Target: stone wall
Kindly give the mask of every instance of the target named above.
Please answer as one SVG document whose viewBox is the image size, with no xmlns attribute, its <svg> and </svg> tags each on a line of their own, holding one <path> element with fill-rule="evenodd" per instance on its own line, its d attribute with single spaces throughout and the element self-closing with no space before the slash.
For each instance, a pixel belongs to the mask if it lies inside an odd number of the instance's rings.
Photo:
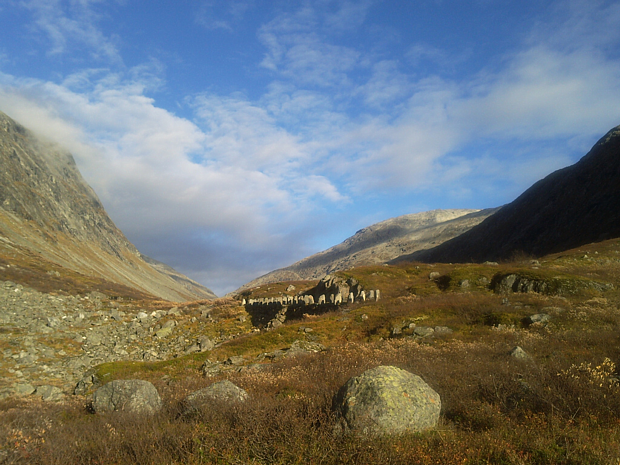
<svg viewBox="0 0 620 465">
<path fill-rule="evenodd" d="M 318 314 L 327 312 L 345 304 L 369 301 L 378 301 L 380 297 L 380 290 L 365 291 L 357 281 L 351 278 L 347 280 L 337 277 L 333 277 L 328 275 L 319 282 L 316 287 L 296 296 L 283 295 L 275 297 L 243 299 L 242 303 L 252 318 L 252 322 L 254 326 L 271 328 L 279 326 L 287 320 L 301 318 L 306 314 Z"/>
</svg>

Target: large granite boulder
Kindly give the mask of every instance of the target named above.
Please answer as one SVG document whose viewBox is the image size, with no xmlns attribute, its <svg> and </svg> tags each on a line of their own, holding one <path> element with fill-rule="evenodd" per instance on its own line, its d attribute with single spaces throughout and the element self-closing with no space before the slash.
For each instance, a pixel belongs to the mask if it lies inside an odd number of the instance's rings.
<svg viewBox="0 0 620 465">
<path fill-rule="evenodd" d="M 248 393 L 231 382 L 227 380 L 223 380 L 212 384 L 207 387 L 194 392 L 190 394 L 185 398 L 184 402 L 186 406 L 186 412 L 198 410 L 202 410 L 209 407 L 213 402 L 228 402 L 232 403 L 239 402 L 244 402 L 248 397 Z"/>
<path fill-rule="evenodd" d="M 343 431 L 357 434 L 372 435 L 397 434 L 407 432 L 419 432 L 437 425 L 441 407 L 440 396 L 418 376 L 393 366 L 379 366 L 350 379 L 338 392 L 333 401 L 335 412 L 340 418 L 340 425 Z"/>
<path fill-rule="evenodd" d="M 95 412 L 98 413 L 116 411 L 121 411 L 142 414 L 153 414 L 160 410 L 162 406 L 162 401 L 154 385 L 148 381 L 138 380 L 115 380 L 106 384 L 95 391 L 92 405 Z"/>
</svg>

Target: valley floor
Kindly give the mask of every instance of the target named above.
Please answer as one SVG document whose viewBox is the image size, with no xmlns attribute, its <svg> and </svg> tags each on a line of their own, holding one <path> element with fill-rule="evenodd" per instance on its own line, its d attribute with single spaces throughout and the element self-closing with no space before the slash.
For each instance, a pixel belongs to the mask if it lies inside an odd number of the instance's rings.
<svg viewBox="0 0 620 465">
<path fill-rule="evenodd" d="M 275 464 L 459 464 L 463 463 L 542 464 L 617 464 L 620 460 L 620 388 L 617 365 L 620 361 L 620 240 L 614 240 L 535 260 L 526 257 L 504 264 L 427 265 L 413 264 L 360 268 L 341 273 L 356 279 L 368 289 L 381 289 L 380 301 L 351 304 L 287 321 L 275 330 L 261 330 L 252 325 L 253 315 L 237 299 L 179 304 L 111 299 L 95 295 L 53 296 L 4 283 L 0 295 L 3 310 L 1 328 L 3 378 L 16 384 L 40 385 L 45 382 L 65 390 L 60 401 L 43 401 L 41 396 L 12 393 L 0 403 L 0 463 Z M 377 365 L 394 365 L 419 375 L 442 397 L 440 426 L 423 433 L 378 437 L 340 435 L 332 409 L 332 398 L 347 379 Z M 165 409 L 150 418 L 121 414 L 91 414 L 88 409 L 89 395 L 97 384 L 130 377 L 152 381 L 164 401 Z M 225 378 L 248 391 L 250 399 L 242 404 L 214 403 L 211 409 L 181 416 L 183 398 L 191 392 Z M 280 283 L 247 291 L 246 298 L 283 295 L 290 283 Z M 94 384 L 73 396 L 71 384 L 88 373 Z M 66 364 L 86 356 L 110 363 L 72 368 Z M 48 366 L 47 378 L 40 381 L 34 374 L 44 366 Z M 90 334 L 100 334 L 100 343 L 88 342 Z M 296 283 L 296 292 L 315 283 Z"/>
</svg>

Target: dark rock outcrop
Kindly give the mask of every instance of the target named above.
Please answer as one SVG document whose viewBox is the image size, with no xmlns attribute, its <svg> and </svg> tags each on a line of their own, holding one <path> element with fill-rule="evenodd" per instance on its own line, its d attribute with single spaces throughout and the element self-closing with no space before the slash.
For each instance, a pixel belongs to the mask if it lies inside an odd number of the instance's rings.
<svg viewBox="0 0 620 465">
<path fill-rule="evenodd" d="M 563 251 L 589 243 L 620 237 L 620 125 L 610 131 L 595 144 L 588 154 L 575 164 L 555 172 L 536 183 L 510 204 L 503 206 L 498 212 L 463 234 L 434 248 L 400 257 L 393 261 L 456 262 L 479 262 L 510 259 L 517 254 L 539 256 Z"/>
<path fill-rule="evenodd" d="M 563 276 L 544 277 L 520 273 L 504 272 L 495 275 L 490 285 L 493 290 L 497 293 L 504 294 L 515 292 L 516 293 L 529 293 L 533 292 L 542 294 L 564 296 L 574 295 L 589 291 L 600 292 L 604 292 L 614 288 L 613 284 L 606 283 L 602 283 L 582 278 Z"/>
</svg>

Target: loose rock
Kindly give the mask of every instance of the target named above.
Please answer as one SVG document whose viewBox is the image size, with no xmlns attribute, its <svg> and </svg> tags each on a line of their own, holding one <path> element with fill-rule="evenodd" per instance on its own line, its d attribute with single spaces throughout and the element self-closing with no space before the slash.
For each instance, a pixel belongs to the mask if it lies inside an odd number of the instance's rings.
<svg viewBox="0 0 620 465">
<path fill-rule="evenodd" d="M 529 358 L 528 354 L 519 346 L 515 346 L 510 352 L 510 355 L 514 358 L 522 360 Z"/>
<path fill-rule="evenodd" d="M 62 400 L 64 398 L 64 394 L 61 389 L 55 386 L 47 385 L 39 386 L 35 390 L 34 395 L 41 398 L 41 400 L 48 402 L 53 402 Z"/>
</svg>

